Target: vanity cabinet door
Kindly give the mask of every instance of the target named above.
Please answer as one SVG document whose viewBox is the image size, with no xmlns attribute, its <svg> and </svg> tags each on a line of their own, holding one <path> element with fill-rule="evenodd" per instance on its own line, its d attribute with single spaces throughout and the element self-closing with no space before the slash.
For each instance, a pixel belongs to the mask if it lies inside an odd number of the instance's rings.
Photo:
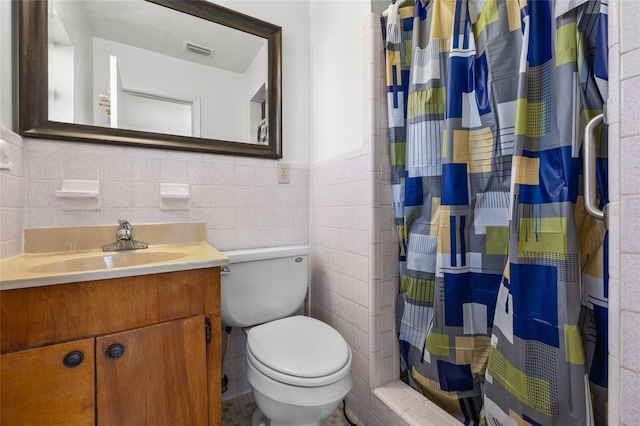
<svg viewBox="0 0 640 426">
<path fill-rule="evenodd" d="M 204 314 L 100 337 L 96 337 L 96 362 L 97 422 L 98 426 L 115 425 L 186 425 L 195 426 L 208 424 L 206 339 Z"/>
<path fill-rule="evenodd" d="M 95 395 L 94 338 L 85 339 L 0 355 L 0 425 L 95 425 Z"/>
</svg>

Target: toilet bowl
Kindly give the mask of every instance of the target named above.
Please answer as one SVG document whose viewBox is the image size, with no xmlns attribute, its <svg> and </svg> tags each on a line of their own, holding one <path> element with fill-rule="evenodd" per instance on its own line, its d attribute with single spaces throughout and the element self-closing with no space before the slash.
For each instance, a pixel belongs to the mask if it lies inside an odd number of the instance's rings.
<svg viewBox="0 0 640 426">
<path fill-rule="evenodd" d="M 252 328 L 248 333 L 246 351 L 246 366 L 247 378 L 252 388 L 256 404 L 261 410 L 254 415 L 254 424 L 259 425 L 261 420 L 270 426 L 301 425 L 309 426 L 321 424 L 321 420 L 329 416 L 336 408 L 352 387 L 351 364 L 351 351 L 341 335 L 327 324 L 309 317 L 295 316 L 278 320 Z"/>
<path fill-rule="evenodd" d="M 283 247 L 235 251 L 223 253 L 230 259 L 230 266 L 222 272 L 221 292 L 222 296 L 222 325 L 247 328 L 246 357 L 246 373 L 257 407 L 252 420 L 252 426 L 320 426 L 322 420 L 333 412 L 351 389 L 353 384 L 351 372 L 351 351 L 348 344 L 338 332 L 326 323 L 310 317 L 295 314 L 300 311 L 307 293 L 308 273 L 308 246 L 289 246 Z"/>
</svg>

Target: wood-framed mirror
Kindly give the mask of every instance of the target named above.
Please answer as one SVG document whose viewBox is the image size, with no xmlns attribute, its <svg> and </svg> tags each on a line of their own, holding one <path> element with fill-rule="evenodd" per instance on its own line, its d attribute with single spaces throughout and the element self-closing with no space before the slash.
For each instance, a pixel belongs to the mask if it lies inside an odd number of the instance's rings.
<svg viewBox="0 0 640 426">
<path fill-rule="evenodd" d="M 203 0 L 20 0 L 18 6 L 18 88 L 19 132 L 26 137 L 123 144 L 267 158 L 282 158 L 282 114 L 281 27 Z"/>
</svg>

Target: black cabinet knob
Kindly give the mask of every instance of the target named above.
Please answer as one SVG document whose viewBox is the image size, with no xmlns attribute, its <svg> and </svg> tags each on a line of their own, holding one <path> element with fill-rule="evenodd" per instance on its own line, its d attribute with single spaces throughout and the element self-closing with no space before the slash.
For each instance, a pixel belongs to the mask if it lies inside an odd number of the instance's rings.
<svg viewBox="0 0 640 426">
<path fill-rule="evenodd" d="M 64 357 L 63 361 L 63 365 L 68 368 L 74 368 L 81 364 L 83 361 L 84 357 L 82 352 L 78 351 L 73 351 L 69 353 Z"/>
<path fill-rule="evenodd" d="M 111 359 L 115 359 L 114 360 L 119 358 L 124 354 L 125 350 L 124 346 L 120 344 L 112 344 L 107 348 L 106 352 L 106 356 Z"/>
</svg>

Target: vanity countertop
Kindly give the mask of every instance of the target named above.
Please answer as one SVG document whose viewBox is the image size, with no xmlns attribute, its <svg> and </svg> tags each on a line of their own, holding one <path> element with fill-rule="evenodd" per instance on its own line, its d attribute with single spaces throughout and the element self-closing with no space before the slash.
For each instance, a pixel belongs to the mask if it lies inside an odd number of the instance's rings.
<svg viewBox="0 0 640 426">
<path fill-rule="evenodd" d="M 0 261 L 0 290 L 5 290 L 93 280 L 98 280 L 222 266 L 229 265 L 229 259 L 206 242 L 204 223 L 187 224 L 139 225 L 140 233 L 135 239 L 149 242 L 149 247 L 145 249 L 105 252 L 100 249 L 87 249 L 87 246 L 102 247 L 94 242 L 87 243 L 85 235 L 100 236 L 102 227 L 56 228 L 25 229 L 25 254 Z M 110 232 L 104 233 L 114 235 L 115 227 L 107 227 Z"/>
</svg>

